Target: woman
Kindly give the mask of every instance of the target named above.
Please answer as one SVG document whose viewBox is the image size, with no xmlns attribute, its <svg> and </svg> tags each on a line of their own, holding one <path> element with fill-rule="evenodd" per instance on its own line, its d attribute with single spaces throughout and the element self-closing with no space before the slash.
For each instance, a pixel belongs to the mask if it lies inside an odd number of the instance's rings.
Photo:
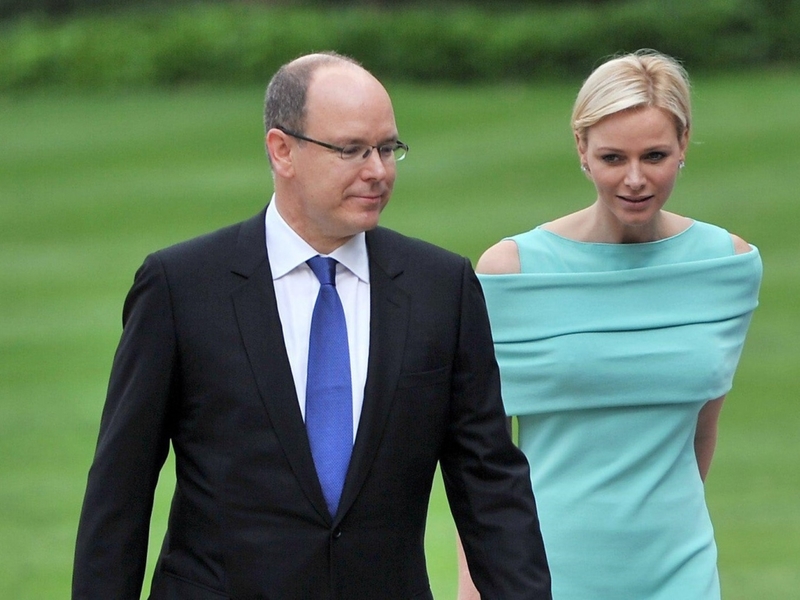
<svg viewBox="0 0 800 600">
<path fill-rule="evenodd" d="M 726 230 L 663 210 L 684 163 L 691 130 L 689 83 L 684 69 L 671 58 L 652 51 L 641 51 L 609 60 L 594 71 L 581 88 L 574 107 L 572 124 L 582 171 L 595 186 L 597 195 L 593 205 L 493 245 L 477 263 L 492 323 L 507 413 L 519 417 L 519 442 L 528 457 L 553 584 L 553 600 L 709 600 L 720 598 L 713 533 L 702 486 L 714 453 L 719 413 L 732 380 L 758 293 L 762 270 L 758 250 Z M 463 559 L 460 598 L 470 598 L 472 592 Z"/>
</svg>

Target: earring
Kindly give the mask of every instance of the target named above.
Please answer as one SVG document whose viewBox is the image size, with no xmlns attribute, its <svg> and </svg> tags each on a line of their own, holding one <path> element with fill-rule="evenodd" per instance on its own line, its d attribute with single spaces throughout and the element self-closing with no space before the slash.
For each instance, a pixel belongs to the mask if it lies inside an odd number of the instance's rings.
<svg viewBox="0 0 800 600">
<path fill-rule="evenodd" d="M 683 169 L 685 166 L 685 162 L 684 160 L 680 160 L 679 163 L 679 169 Z"/>
<path fill-rule="evenodd" d="M 588 166 L 585 164 L 581 164 L 580 168 L 583 173 L 587 173 L 588 171 Z"/>
</svg>

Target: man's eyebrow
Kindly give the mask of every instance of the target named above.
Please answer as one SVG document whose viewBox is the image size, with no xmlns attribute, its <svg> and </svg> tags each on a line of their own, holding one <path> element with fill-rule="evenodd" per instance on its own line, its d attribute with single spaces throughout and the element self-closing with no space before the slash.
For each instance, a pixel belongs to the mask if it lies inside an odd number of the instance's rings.
<svg viewBox="0 0 800 600">
<path fill-rule="evenodd" d="M 353 137 L 355 138 L 343 139 L 343 145 L 348 144 L 358 144 L 373 145 L 371 140 L 359 137 Z M 383 145 L 389 143 L 395 143 L 399 140 L 399 136 L 397 134 L 393 134 L 385 138 L 378 140 L 374 145 Z"/>
</svg>

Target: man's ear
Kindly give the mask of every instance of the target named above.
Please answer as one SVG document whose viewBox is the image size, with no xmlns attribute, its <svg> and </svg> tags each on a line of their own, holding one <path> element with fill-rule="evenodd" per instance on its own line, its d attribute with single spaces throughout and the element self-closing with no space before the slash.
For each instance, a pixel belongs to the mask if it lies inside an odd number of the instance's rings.
<svg viewBox="0 0 800 600">
<path fill-rule="evenodd" d="M 286 135 L 280 130 L 273 128 L 266 133 L 265 142 L 266 150 L 269 156 L 271 165 L 274 173 L 279 176 L 286 178 L 292 177 L 294 173 L 292 147 Z"/>
</svg>

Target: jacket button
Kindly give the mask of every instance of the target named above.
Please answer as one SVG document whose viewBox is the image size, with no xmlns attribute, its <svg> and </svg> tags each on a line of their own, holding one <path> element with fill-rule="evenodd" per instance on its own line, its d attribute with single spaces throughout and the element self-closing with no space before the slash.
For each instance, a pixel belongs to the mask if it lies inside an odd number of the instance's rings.
<svg viewBox="0 0 800 600">
<path fill-rule="evenodd" d="M 332 538 L 334 539 L 338 539 L 342 536 L 342 532 L 340 527 L 336 527 L 332 532 Z"/>
</svg>

